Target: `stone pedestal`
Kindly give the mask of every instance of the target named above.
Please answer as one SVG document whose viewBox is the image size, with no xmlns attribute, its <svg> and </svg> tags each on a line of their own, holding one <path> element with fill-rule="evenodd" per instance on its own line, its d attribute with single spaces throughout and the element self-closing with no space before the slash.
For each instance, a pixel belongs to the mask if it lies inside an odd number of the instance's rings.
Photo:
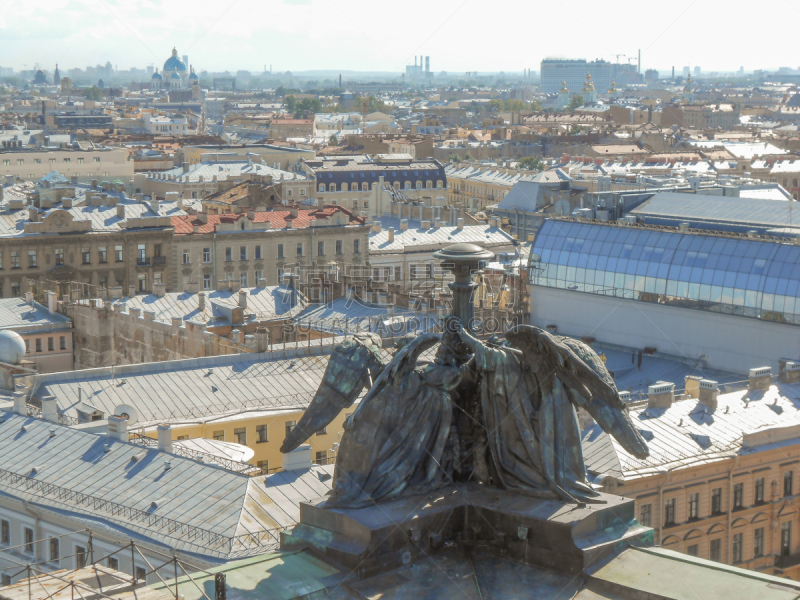
<svg viewBox="0 0 800 600">
<path fill-rule="evenodd" d="M 281 549 L 288 550 L 304 548 L 325 561 L 337 564 L 363 578 L 395 568 L 454 545 L 469 551 L 477 548 L 527 564 L 554 569 L 566 574 L 577 574 L 598 561 L 615 554 L 629 545 L 653 545 L 652 529 L 641 526 L 634 519 L 634 500 L 603 494 L 599 499 L 606 502 L 581 506 L 468 484 L 460 486 L 445 488 L 427 496 L 413 496 L 361 509 L 340 509 L 324 507 L 325 499 L 301 504 L 300 523 L 292 530 L 281 534 Z"/>
</svg>

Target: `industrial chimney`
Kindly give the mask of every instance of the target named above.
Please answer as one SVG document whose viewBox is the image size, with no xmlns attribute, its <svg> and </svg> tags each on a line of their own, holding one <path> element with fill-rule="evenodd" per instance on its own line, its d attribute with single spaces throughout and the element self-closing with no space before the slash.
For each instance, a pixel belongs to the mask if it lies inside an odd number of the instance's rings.
<svg viewBox="0 0 800 600">
<path fill-rule="evenodd" d="M 430 56 L 426 56 L 425 59 L 425 71 L 426 73 L 430 73 Z"/>
</svg>

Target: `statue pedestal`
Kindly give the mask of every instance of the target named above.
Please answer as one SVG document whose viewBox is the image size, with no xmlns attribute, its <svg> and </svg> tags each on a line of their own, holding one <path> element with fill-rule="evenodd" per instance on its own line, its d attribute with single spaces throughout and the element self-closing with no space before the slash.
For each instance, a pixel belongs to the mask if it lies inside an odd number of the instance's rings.
<svg viewBox="0 0 800 600">
<path fill-rule="evenodd" d="M 324 498 L 300 505 L 300 523 L 292 530 L 281 534 L 282 550 L 306 549 L 323 560 L 337 564 L 363 578 L 413 562 L 418 558 L 455 545 L 467 549 L 481 548 L 494 554 L 532 565 L 549 568 L 571 575 L 632 545 L 653 545 L 653 529 L 639 525 L 634 519 L 634 500 L 605 494 L 600 497 L 604 504 L 591 504 L 583 507 L 470 484 L 444 488 L 426 496 L 412 496 L 360 509 L 326 508 Z"/>
</svg>

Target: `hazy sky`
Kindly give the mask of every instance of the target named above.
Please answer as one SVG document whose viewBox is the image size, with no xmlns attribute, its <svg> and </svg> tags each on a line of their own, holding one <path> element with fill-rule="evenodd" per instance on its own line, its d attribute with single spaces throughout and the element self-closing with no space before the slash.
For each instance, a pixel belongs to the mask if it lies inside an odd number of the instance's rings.
<svg viewBox="0 0 800 600">
<path fill-rule="evenodd" d="M 275 71 L 319 69 L 378 71 L 399 71 L 417 55 L 430 55 L 432 71 L 462 72 L 539 70 L 539 61 L 546 56 L 616 59 L 616 53 L 633 56 L 642 48 L 642 69 L 690 65 L 710 70 L 798 67 L 793 35 L 777 35 L 773 27 L 753 24 L 734 2 L 724 4 L 707 0 L 678 0 L 667 5 L 623 0 L 601 3 L 578 0 L 535 2 L 528 0 L 408 0 L 401 2 L 367 0 L 0 0 L 0 67 L 31 68 L 36 63 L 50 70 L 57 61 L 62 69 L 110 62 L 122 69 L 151 65 L 161 67 L 175 45 L 181 55 L 187 54 L 197 70 L 259 70 L 271 63 Z M 800 0 L 778 0 L 788 21 L 798 20 Z"/>
</svg>

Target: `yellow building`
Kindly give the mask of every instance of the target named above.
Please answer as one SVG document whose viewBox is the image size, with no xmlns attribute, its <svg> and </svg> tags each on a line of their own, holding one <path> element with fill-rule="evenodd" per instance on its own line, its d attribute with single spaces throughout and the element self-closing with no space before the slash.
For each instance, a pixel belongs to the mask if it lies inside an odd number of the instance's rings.
<svg viewBox="0 0 800 600">
<path fill-rule="evenodd" d="M 748 387 L 724 393 L 715 381 L 687 379 L 687 393 L 677 399 L 672 383 L 659 382 L 650 386 L 648 400 L 630 405 L 630 416 L 649 444 L 650 457 L 642 461 L 630 456 L 595 424 L 584 430 L 583 448 L 587 466 L 602 491 L 635 498 L 637 520 L 655 529 L 655 544 L 695 556 L 758 571 L 798 579 L 800 573 L 800 404 L 797 400 L 800 364 L 781 360 L 781 376 L 773 383 L 769 367 L 751 369 Z"/>
</svg>

